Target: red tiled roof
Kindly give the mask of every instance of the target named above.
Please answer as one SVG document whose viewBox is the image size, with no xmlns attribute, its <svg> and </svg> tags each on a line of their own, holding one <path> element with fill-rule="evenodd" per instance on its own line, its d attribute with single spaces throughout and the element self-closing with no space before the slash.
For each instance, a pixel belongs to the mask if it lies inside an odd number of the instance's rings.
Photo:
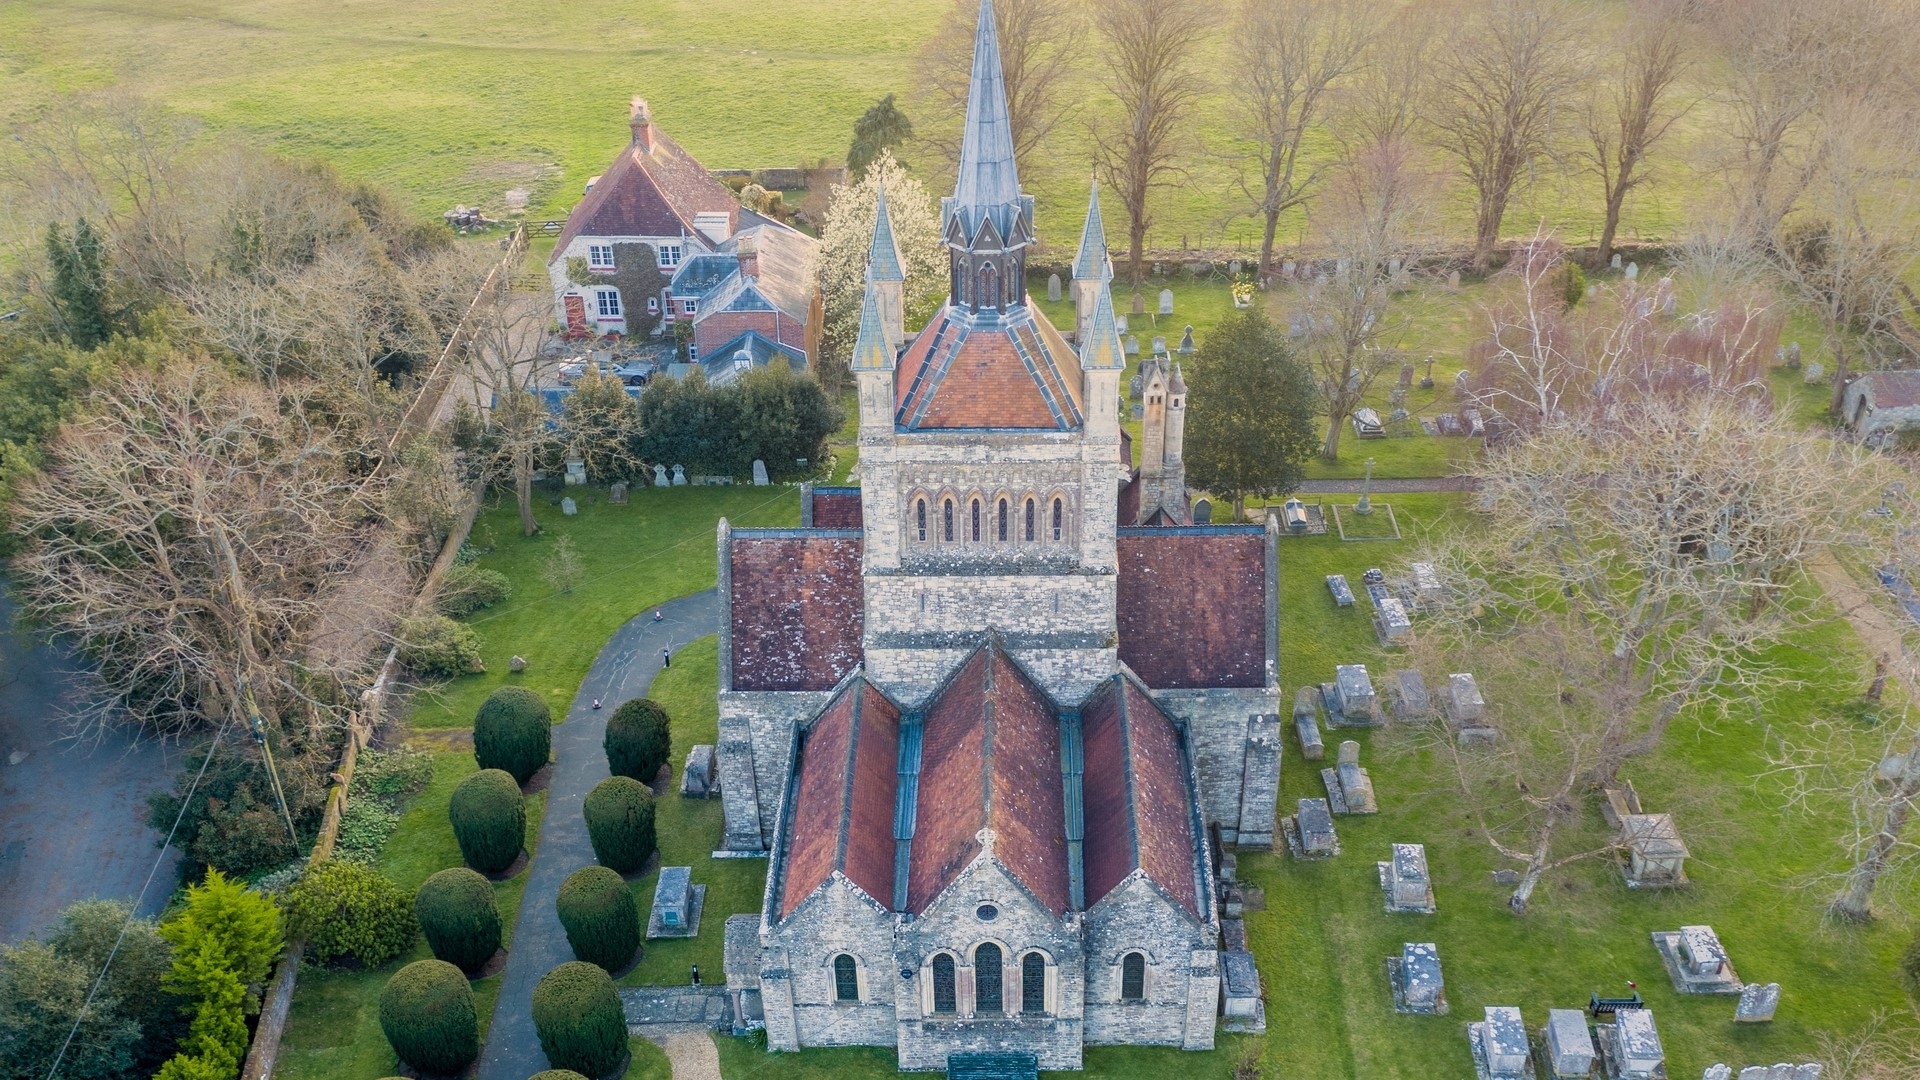
<svg viewBox="0 0 1920 1080">
<path fill-rule="evenodd" d="M 1120 658 L 1148 685 L 1157 689 L 1264 686 L 1266 675 L 1267 633 L 1265 599 L 1265 535 L 1260 527 L 1213 526 L 1185 528 L 1121 529 L 1118 539 L 1117 616 Z"/>
<path fill-rule="evenodd" d="M 1141 495 L 1139 473 L 1137 469 L 1132 469 L 1122 480 L 1118 495 L 1117 520 L 1120 525 L 1132 525 L 1138 520 Z"/>
<path fill-rule="evenodd" d="M 899 712 L 886 697 L 863 679 L 852 684 L 829 704 L 802 736 L 794 799 L 789 812 L 789 836 L 781 894 L 781 918 L 789 917 L 836 869 L 882 904 L 891 904 L 894 870 L 892 828 L 897 772 Z"/>
<path fill-rule="evenodd" d="M 908 910 L 921 913 L 980 852 L 979 831 L 992 827 L 997 860 L 1055 914 L 1065 913 L 1070 903 L 1057 715 L 1048 699 L 996 646 L 985 646 L 967 660 L 926 712 L 915 831 L 909 863 Z"/>
<path fill-rule="evenodd" d="M 731 647 L 732 687 L 738 690 L 830 690 L 862 660 L 863 598 L 860 538 L 843 534 L 811 535 L 798 531 L 778 530 L 759 535 L 750 530 L 737 530 L 731 539 Z"/>
<path fill-rule="evenodd" d="M 857 490 L 850 493 L 837 491 L 826 491 L 814 490 L 812 497 L 812 524 L 814 528 L 859 529 L 864 525 L 862 511 L 861 497 Z"/>
<path fill-rule="evenodd" d="M 908 429 L 1007 428 L 1073 430 L 1082 422 L 1078 367 L 1061 368 L 1061 360 L 1075 355 L 1042 313 L 1033 312 L 1030 321 L 1017 321 L 1012 327 L 986 325 L 971 328 L 965 319 L 947 307 L 918 336 L 901 359 L 896 374 L 896 420 Z"/>
<path fill-rule="evenodd" d="M 661 133 L 655 125 L 652 152 L 643 152 L 637 142 L 630 142 L 574 208 L 555 247 L 553 257 L 558 258 L 576 236 L 673 236 L 694 234 L 695 215 L 704 212 L 729 212 L 729 235 L 737 225 L 742 207 L 736 197 L 675 141 Z"/>
<path fill-rule="evenodd" d="M 1116 676 L 1092 700 L 1082 712 L 1082 735 L 1085 749 L 1083 854 L 1087 905 L 1092 906 L 1122 883 L 1136 869 L 1140 869 L 1197 918 L 1201 918 L 1195 872 L 1198 849 L 1190 811 L 1195 794 L 1189 788 L 1185 754 L 1178 731 L 1153 700 L 1131 680 Z"/>
</svg>

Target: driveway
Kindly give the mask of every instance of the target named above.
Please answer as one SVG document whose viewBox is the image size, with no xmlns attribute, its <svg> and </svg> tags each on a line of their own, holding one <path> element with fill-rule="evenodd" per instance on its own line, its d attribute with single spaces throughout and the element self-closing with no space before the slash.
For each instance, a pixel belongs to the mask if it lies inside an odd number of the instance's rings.
<svg viewBox="0 0 1920 1080">
<path fill-rule="evenodd" d="M 159 834 L 146 825 L 146 797 L 171 785 L 184 753 L 119 731 L 100 740 L 80 743 L 65 739 L 61 716 L 76 694 L 75 656 L 13 627 L 16 607 L 0 578 L 0 941 L 11 942 L 42 932 L 68 903 L 92 897 L 132 899 L 139 895 L 157 858 Z M 157 914 L 173 891 L 178 855 L 169 851 L 141 905 L 142 914 Z"/>
</svg>

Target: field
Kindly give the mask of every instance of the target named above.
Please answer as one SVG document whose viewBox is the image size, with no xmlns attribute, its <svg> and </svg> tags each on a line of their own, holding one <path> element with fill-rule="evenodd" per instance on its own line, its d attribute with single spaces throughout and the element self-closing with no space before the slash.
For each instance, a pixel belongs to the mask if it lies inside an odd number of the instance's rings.
<svg viewBox="0 0 1920 1080">
<path fill-rule="evenodd" d="M 460 202 L 503 213 L 508 189 L 529 189 L 535 215 L 563 213 L 626 140 L 626 101 L 635 93 L 650 98 L 660 125 L 712 168 L 785 166 L 844 157 L 854 119 L 884 93 L 897 93 L 910 116 L 919 115 L 913 55 L 932 32 L 949 0 L 897 0 L 881 9 L 845 0 L 799 0 L 773 5 L 734 0 L 464 0 L 426 0 L 402 6 L 369 0 L 317 4 L 283 0 L 0 0 L 0 124 L 27 122 L 65 92 L 115 89 L 139 93 L 224 131 L 397 188 L 422 214 L 436 215 Z M 1149 243 L 1164 248 L 1258 244 L 1254 227 L 1242 212 L 1221 34 L 1195 56 L 1217 83 L 1192 114 L 1188 177 L 1156 197 Z M 1089 103 L 1058 127 L 1045 162 L 1024 178 L 1039 200 L 1038 228 L 1051 243 L 1071 245 L 1081 222 L 1092 153 L 1088 124 L 1105 102 L 1097 80 L 1099 50 L 1083 44 L 1070 100 Z M 1509 231 L 1528 233 L 1542 217 L 1573 241 L 1587 240 L 1597 229 L 1596 181 L 1544 175 L 1508 215 Z M 1672 235 L 1689 203 L 1708 187 L 1678 164 L 1629 203 L 1626 238 Z M 1672 141 L 1674 154 L 1692 157 L 1713 125 L 1710 105 L 1689 115 Z M 1443 207 L 1449 235 L 1463 235 L 1469 207 L 1457 197 Z M 1279 230 L 1283 246 L 1300 241 L 1305 218 L 1290 214 Z M 944 187 L 928 154 L 909 149 L 907 159 Z M 1617 0 L 1587 0 L 1604 20 L 1618 15 Z"/>
</svg>

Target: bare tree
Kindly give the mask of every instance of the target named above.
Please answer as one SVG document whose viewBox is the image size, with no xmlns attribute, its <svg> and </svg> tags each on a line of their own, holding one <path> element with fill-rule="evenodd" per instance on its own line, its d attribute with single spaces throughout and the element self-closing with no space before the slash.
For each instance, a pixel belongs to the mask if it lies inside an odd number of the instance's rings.
<svg viewBox="0 0 1920 1080">
<path fill-rule="evenodd" d="M 1583 74 L 1579 44 L 1585 32 L 1585 20 L 1561 0 L 1476 0 L 1460 12 L 1446 40 L 1434 55 L 1432 91 L 1427 95 L 1427 122 L 1442 149 L 1453 158 L 1475 194 L 1475 268 L 1489 267 L 1511 199 L 1530 184 L 1538 168 L 1557 153 Z"/>
<path fill-rule="evenodd" d="M 1153 189 L 1176 182 L 1185 172 L 1177 162 L 1188 141 L 1185 126 L 1204 85 L 1192 52 L 1214 20 L 1210 7 L 1200 4 L 1170 4 L 1155 0 L 1107 0 L 1095 8 L 1094 23 L 1107 50 L 1107 88 L 1120 105 L 1120 115 L 1093 124 L 1097 166 L 1105 185 L 1118 196 L 1128 218 L 1128 279 L 1137 291 L 1142 281 L 1145 237 L 1152 221 L 1148 203 Z"/>
<path fill-rule="evenodd" d="M 1032 153 L 1077 107 L 1070 99 L 1072 72 L 1087 28 L 1083 9 L 1071 0 L 995 0 L 994 9 L 1016 163 L 1023 174 L 1031 174 L 1037 164 Z M 922 48 L 916 60 L 927 123 L 921 126 L 919 138 L 951 164 L 957 162 L 960 149 L 960 122 L 966 110 L 979 6 L 974 0 L 953 0 L 935 35 Z"/>
<path fill-rule="evenodd" d="M 1861 460 L 1850 448 L 1812 439 L 1751 392 L 1626 393 L 1492 449 L 1474 466 L 1486 527 L 1440 541 L 1430 555 L 1454 589 L 1428 624 L 1443 649 L 1458 657 L 1518 632 L 1554 645 L 1536 649 L 1567 682 L 1557 696 L 1578 722 L 1557 737 L 1579 739 L 1579 765 L 1537 793 L 1558 801 L 1611 784 L 1627 761 L 1658 748 L 1676 719 L 1724 712 L 1781 688 L 1788 677 L 1768 651 L 1808 625 L 1814 615 L 1786 599 L 1809 563 L 1843 540 L 1858 519 Z M 1526 864 L 1510 906 L 1523 912 L 1533 887 L 1560 860 L 1555 837 L 1566 815 L 1538 813 L 1531 820 Z"/>
<path fill-rule="evenodd" d="M 1687 70 L 1689 29 L 1682 19 L 1684 0 L 1642 0 L 1634 6 L 1621 41 L 1619 73 L 1599 86 L 1586 108 L 1587 147 L 1581 155 L 1602 185 L 1606 213 L 1595 259 L 1598 267 L 1609 264 L 1627 195 L 1655 178 L 1646 161 L 1653 149 L 1691 108 L 1691 102 L 1675 101 L 1677 84 Z"/>
<path fill-rule="evenodd" d="M 1411 4 L 1392 13 L 1369 36 L 1363 55 L 1350 77 L 1337 88 L 1337 102 L 1329 118 L 1332 133 L 1351 153 L 1358 147 L 1386 147 L 1411 146 L 1416 140 L 1419 124 L 1419 105 L 1429 85 L 1428 69 L 1440 32 L 1440 8 Z"/>
<path fill-rule="evenodd" d="M 1301 156 L 1304 145 L 1325 119 L 1336 82 L 1356 69 L 1369 40 L 1355 0 L 1243 0 L 1233 21 L 1229 38 L 1235 89 L 1233 109 L 1241 138 L 1258 170 L 1257 180 L 1243 173 L 1239 185 L 1262 222 L 1261 274 L 1271 265 L 1280 215 L 1310 200 L 1323 170 Z"/>
<path fill-rule="evenodd" d="M 461 403 L 480 430 L 474 443 L 466 447 L 484 478 L 512 486 L 524 536 L 533 536 L 539 528 L 532 511 L 533 474 L 547 465 L 556 447 L 551 413 L 536 391 L 557 381 L 556 364 L 536 348 L 552 312 L 544 302 L 501 288 L 481 297 L 473 312 L 473 329 L 463 354 Z"/>
<path fill-rule="evenodd" d="M 634 448 L 640 427 L 639 406 L 619 378 L 613 375 L 587 372 L 575 380 L 572 393 L 564 400 L 555 435 L 567 458 L 580 460 L 591 483 L 606 483 L 623 478 L 640 464 Z"/>
<path fill-rule="evenodd" d="M 122 708 L 159 734 L 181 735 L 220 717 L 259 715 L 275 729 L 304 707 L 309 721 L 330 708 L 325 688 L 345 684 L 364 654 L 339 667 L 316 664 L 307 644 L 335 585 L 353 570 L 377 527 L 382 480 L 349 467 L 369 451 L 345 441 L 303 387 L 287 386 L 279 393 L 229 379 L 206 357 L 183 357 L 160 372 L 134 371 L 94 397 L 89 413 L 67 424 L 47 448 L 45 471 L 22 485 L 13 514 L 26 546 L 13 568 L 29 610 L 97 658 L 101 693 L 90 716 L 97 725 Z"/>
</svg>

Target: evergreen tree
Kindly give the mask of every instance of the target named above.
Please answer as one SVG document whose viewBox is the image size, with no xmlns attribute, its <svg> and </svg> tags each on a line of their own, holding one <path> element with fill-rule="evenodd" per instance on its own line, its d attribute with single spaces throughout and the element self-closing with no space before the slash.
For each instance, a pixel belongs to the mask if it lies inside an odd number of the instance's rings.
<svg viewBox="0 0 1920 1080">
<path fill-rule="evenodd" d="M 53 293 L 68 339 L 81 349 L 90 350 L 107 341 L 113 333 L 112 319 L 107 307 L 106 259 L 102 240 L 87 220 L 83 216 L 77 220 L 70 238 L 56 222 L 48 226 L 47 246 L 54 277 Z"/>
<path fill-rule="evenodd" d="M 848 178 L 856 184 L 864 179 L 869 167 L 885 152 L 894 150 L 914 137 L 912 121 L 895 105 L 895 95 L 890 93 L 870 107 L 857 121 L 847 160 Z"/>
<path fill-rule="evenodd" d="M 1319 398 L 1312 375 L 1295 355 L 1286 338 L 1258 306 L 1232 315 L 1205 340 L 1184 376 L 1189 386 L 1190 405 L 1185 433 L 1189 486 L 1233 499 L 1236 521 L 1248 495 L 1275 496 L 1292 492 L 1302 480 L 1304 462 L 1319 446 L 1313 421 Z"/>
</svg>

